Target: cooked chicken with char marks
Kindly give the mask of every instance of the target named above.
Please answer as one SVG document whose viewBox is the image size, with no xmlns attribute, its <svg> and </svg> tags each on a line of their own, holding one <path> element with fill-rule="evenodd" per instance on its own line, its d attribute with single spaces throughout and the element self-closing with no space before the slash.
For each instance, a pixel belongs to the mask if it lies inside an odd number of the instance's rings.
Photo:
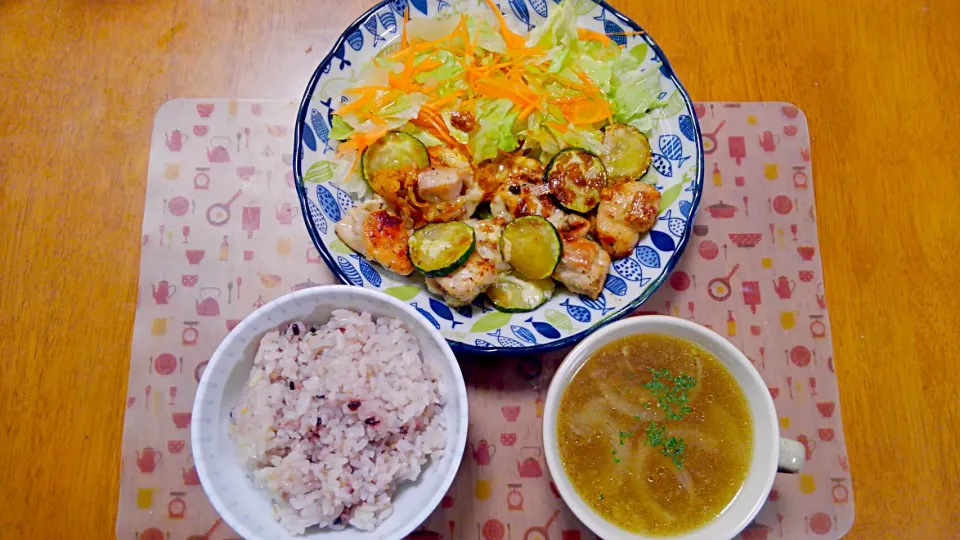
<svg viewBox="0 0 960 540">
<path fill-rule="evenodd" d="M 546 218 L 556 226 L 563 223 L 565 215 L 556 204 L 551 196 L 549 186 L 542 183 L 535 184 L 520 180 L 509 180 L 498 188 L 490 204 L 493 215 L 511 221 L 516 218 L 527 216 L 540 216 Z"/>
<path fill-rule="evenodd" d="M 478 184 L 484 192 L 484 200 L 491 201 L 500 187 L 508 181 L 517 181 L 532 184 L 537 184 L 543 182 L 544 167 L 538 160 L 520 155 L 511 155 L 500 159 L 487 162 L 480 165 L 477 170 Z"/>
<path fill-rule="evenodd" d="M 428 223 L 466 220 L 472 216 L 483 197 L 483 192 L 477 184 L 472 164 L 459 150 L 437 146 L 426 149 L 432 166 L 419 171 L 408 169 L 378 171 L 367 178 L 368 185 L 411 227 L 418 228 Z"/>
<path fill-rule="evenodd" d="M 625 181 L 605 188 L 601 192 L 601 199 L 594 222 L 594 234 L 600 243 L 613 259 L 619 259 L 629 256 L 639 242 L 641 234 L 647 232 L 655 225 L 659 211 L 661 193 L 653 187 L 640 181 Z"/>
<path fill-rule="evenodd" d="M 349 209 L 335 227 L 336 234 L 345 244 L 365 257 L 378 262 L 386 268 L 400 275 L 408 275 L 414 270 L 408 254 L 408 243 L 410 232 L 403 219 L 388 210 L 382 201 L 371 200 Z"/>
<path fill-rule="evenodd" d="M 366 237 L 364 233 L 363 224 L 366 218 L 372 211 L 385 209 L 387 207 L 381 200 L 373 199 L 359 204 L 346 211 L 339 222 L 335 226 L 335 231 L 340 240 L 353 250 L 365 257 L 372 258 L 371 253 L 367 251 L 366 242 Z"/>
<path fill-rule="evenodd" d="M 553 273 L 553 277 L 573 292 L 596 299 L 603 289 L 611 264 L 610 256 L 599 244 L 587 238 L 590 226 L 589 221 L 581 216 L 571 214 L 566 216 L 563 224 L 558 228 L 562 241 L 563 252 L 559 263 Z"/>
<path fill-rule="evenodd" d="M 430 223 L 464 222 L 475 231 L 475 250 L 466 257 L 466 249 L 446 276 L 425 278 L 428 291 L 442 296 L 447 304 L 454 307 L 467 305 L 497 281 L 499 275 L 517 269 L 504 261 L 499 244 L 505 225 L 520 217 L 533 216 L 545 218 L 556 228 L 560 241 L 559 255 L 554 243 L 549 251 L 551 258 L 559 256 L 551 276 L 573 293 L 597 299 L 605 286 L 612 261 L 630 256 L 644 233 L 655 225 L 659 212 L 660 194 L 655 188 L 640 181 L 619 181 L 598 189 L 599 203 L 595 209 L 583 214 L 571 212 L 558 203 L 556 190 L 582 187 L 575 179 L 566 181 L 570 175 L 544 180 L 545 168 L 541 161 L 518 152 L 474 165 L 463 147 L 432 146 L 425 149 L 430 163 L 427 167 L 378 171 L 368 182 L 383 199 L 363 203 L 347 211 L 336 227 L 336 234 L 351 248 L 398 274 L 409 275 L 414 268 L 407 250 L 413 245 L 419 257 L 426 253 L 422 238 L 413 244 L 409 240 L 414 231 Z M 489 202 L 492 219 L 476 219 L 474 215 L 480 202 Z M 527 253 L 526 257 L 542 258 L 545 253 Z"/>
<path fill-rule="evenodd" d="M 423 220 L 433 223 L 451 221 L 461 221 L 470 218 L 483 198 L 483 191 L 478 184 L 473 167 L 469 159 L 457 150 L 441 146 L 434 146 L 427 149 L 431 162 L 431 167 L 419 173 L 417 181 L 419 197 L 426 203 L 422 210 Z"/>
<path fill-rule="evenodd" d="M 448 167 L 427 168 L 418 174 L 418 193 L 423 200 L 434 203 L 449 202 L 454 200 L 459 196 L 468 179 L 469 169 L 463 170 Z"/>
</svg>

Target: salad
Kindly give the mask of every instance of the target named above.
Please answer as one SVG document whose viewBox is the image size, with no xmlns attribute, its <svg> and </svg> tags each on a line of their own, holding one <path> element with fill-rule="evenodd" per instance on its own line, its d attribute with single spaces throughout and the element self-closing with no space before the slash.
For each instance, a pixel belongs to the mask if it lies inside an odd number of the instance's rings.
<svg viewBox="0 0 960 540">
<path fill-rule="evenodd" d="M 666 104 L 656 67 L 641 69 L 648 51 L 644 42 L 629 48 L 619 46 L 607 35 L 579 27 L 569 1 L 555 7 L 546 21 L 525 37 L 511 31 L 493 0 L 484 0 L 468 13 L 442 21 L 404 18 L 401 40 L 363 69 L 362 84 L 343 91 L 350 99 L 334 112 L 330 138 L 339 141 L 337 156 L 352 163 L 349 182 L 365 192 L 364 201 L 350 209 L 336 226 L 336 235 L 353 250 L 399 275 L 422 274 L 430 291 L 443 296 L 448 305 L 462 307 L 484 293 L 496 308 L 510 312 L 532 311 L 552 297 L 558 282 L 573 292 L 597 299 L 613 261 L 628 256 L 658 219 L 660 194 L 646 174 L 653 158 L 647 135 L 654 125 L 651 111 Z"/>
</svg>

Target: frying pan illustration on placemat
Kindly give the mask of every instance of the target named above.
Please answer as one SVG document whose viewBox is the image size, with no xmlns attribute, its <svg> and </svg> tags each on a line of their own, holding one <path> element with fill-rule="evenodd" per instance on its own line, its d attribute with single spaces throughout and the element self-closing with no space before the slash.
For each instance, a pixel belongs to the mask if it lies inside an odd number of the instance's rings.
<svg viewBox="0 0 960 540">
<path fill-rule="evenodd" d="M 726 121 L 724 120 L 719 123 L 714 131 L 709 133 L 702 133 L 704 153 L 708 155 L 716 151 L 718 145 L 717 140 L 717 135 L 725 125 Z"/>
<path fill-rule="evenodd" d="M 732 288 L 730 280 L 740 267 L 738 262 L 727 276 L 714 278 L 708 283 L 708 293 L 711 298 L 717 301 L 723 301 L 729 298 L 732 292 Z"/>
<path fill-rule="evenodd" d="M 210 540 L 210 538 L 213 533 L 219 526 L 222 522 L 222 518 L 217 518 L 213 524 L 204 534 L 198 535 L 192 535 L 187 538 L 187 540 Z"/>
<path fill-rule="evenodd" d="M 214 203 L 206 210 L 206 219 L 209 224 L 215 226 L 223 226 L 229 221 L 231 214 L 230 205 L 242 194 L 242 190 L 238 190 L 226 203 Z"/>
<path fill-rule="evenodd" d="M 560 513 L 560 510 L 555 510 L 553 514 L 545 525 L 531 527 L 524 532 L 523 540 L 549 540 L 550 538 L 548 529 L 552 523 L 556 520 Z"/>
</svg>

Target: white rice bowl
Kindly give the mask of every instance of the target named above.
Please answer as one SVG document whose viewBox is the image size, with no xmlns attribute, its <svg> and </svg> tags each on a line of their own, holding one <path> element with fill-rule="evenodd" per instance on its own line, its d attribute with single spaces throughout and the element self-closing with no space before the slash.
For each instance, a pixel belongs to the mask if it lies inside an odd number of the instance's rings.
<svg viewBox="0 0 960 540">
<path fill-rule="evenodd" d="M 194 406 L 192 428 L 194 457 L 205 492 L 226 522 L 248 540 L 272 538 L 402 538 L 414 530 L 438 504 L 454 478 L 466 443 L 466 390 L 455 358 L 440 334 L 409 306 L 378 292 L 332 285 L 292 293 L 263 306 L 238 325 L 221 344 L 203 374 Z"/>
<path fill-rule="evenodd" d="M 263 336 L 247 386 L 232 414 L 234 426 L 231 434 L 246 465 L 259 486 L 269 491 L 282 526 L 299 535 L 312 525 L 342 529 L 348 525 L 371 531 L 392 511 L 391 498 L 397 482 L 416 480 L 430 456 L 442 457 L 446 428 L 439 411 L 445 402 L 445 388 L 436 365 L 422 358 L 416 340 L 397 319 L 382 317 L 374 320 L 371 314 L 337 309 L 327 323 L 317 326 L 298 321 Z"/>
</svg>

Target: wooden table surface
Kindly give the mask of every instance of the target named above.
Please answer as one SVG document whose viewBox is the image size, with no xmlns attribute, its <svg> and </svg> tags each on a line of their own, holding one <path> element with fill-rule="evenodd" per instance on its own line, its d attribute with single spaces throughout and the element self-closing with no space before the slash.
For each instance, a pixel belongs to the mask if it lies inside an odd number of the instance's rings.
<svg viewBox="0 0 960 540">
<path fill-rule="evenodd" d="M 49 2 L 10 0 L 0 2 L 0 277 L 0 476 L 0 538 L 113 538 L 117 504 L 122 424 L 134 312 L 149 140 L 154 112 L 173 97 L 299 97 L 308 77 L 341 30 L 374 2 L 337 0 L 270 2 Z M 651 31 L 696 100 L 789 101 L 804 109 L 810 124 L 820 235 L 856 507 L 852 538 L 960 538 L 960 374 L 960 211 L 960 152 L 953 146 L 960 121 L 960 3 L 954 0 L 842 1 L 832 0 L 657 1 L 621 0 L 612 2 Z"/>
</svg>

